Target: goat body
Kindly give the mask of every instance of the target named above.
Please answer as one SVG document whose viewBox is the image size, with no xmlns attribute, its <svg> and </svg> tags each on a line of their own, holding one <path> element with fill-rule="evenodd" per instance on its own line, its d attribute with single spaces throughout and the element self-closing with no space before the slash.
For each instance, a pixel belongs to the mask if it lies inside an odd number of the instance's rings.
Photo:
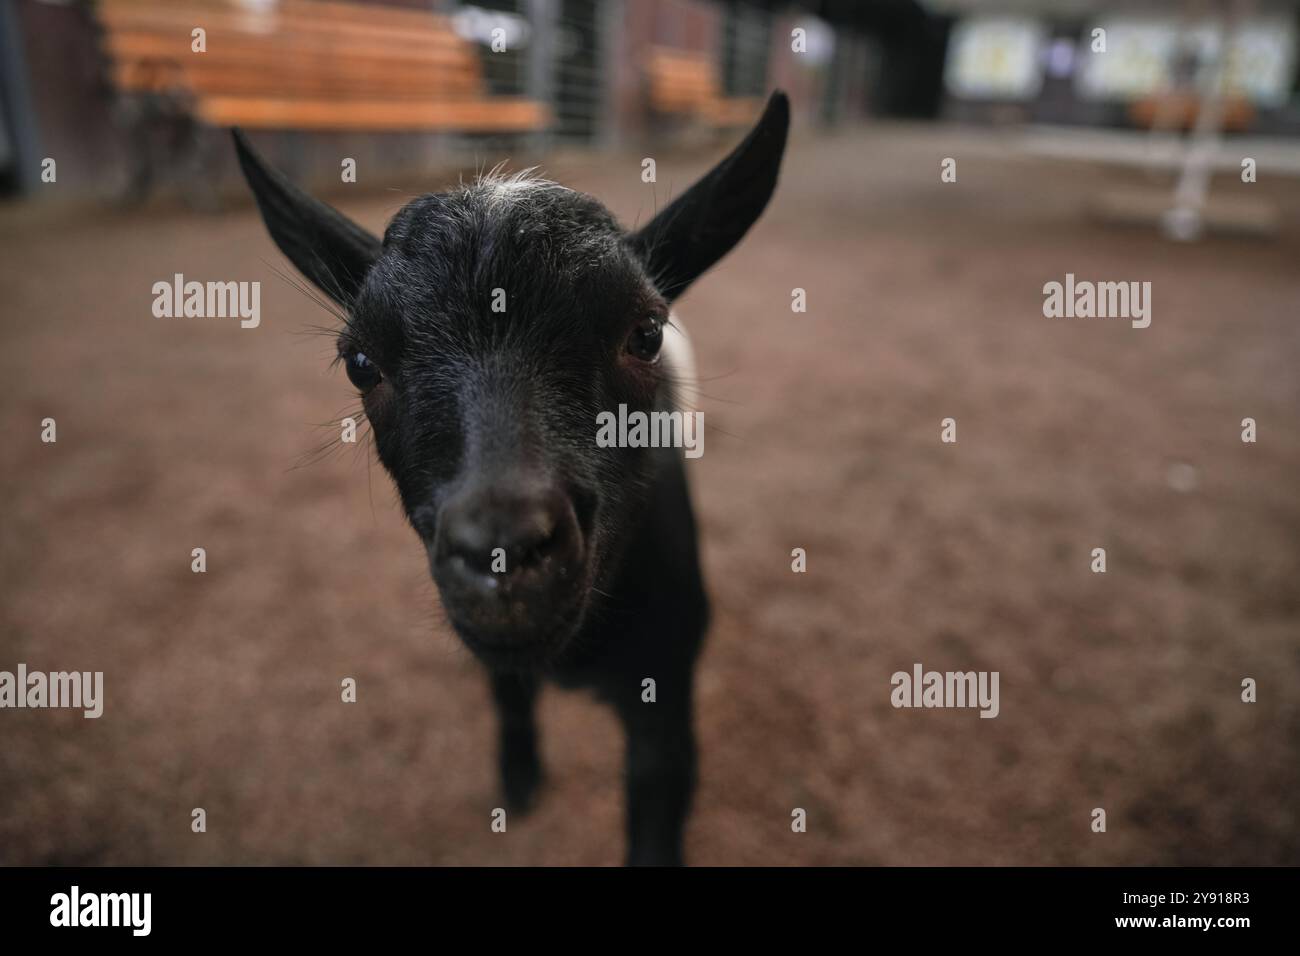
<svg viewBox="0 0 1300 956">
<path fill-rule="evenodd" d="M 625 232 L 598 200 L 525 175 L 485 177 L 456 191 L 417 198 L 398 211 L 380 240 L 271 170 L 236 130 L 239 159 L 273 240 L 307 278 L 347 310 L 338 350 L 371 424 L 378 456 L 395 483 L 407 517 L 422 541 L 448 619 L 462 640 L 485 663 L 499 717 L 499 763 L 506 805 L 520 811 L 532 805 L 542 778 L 533 708 L 542 681 L 590 689 L 614 708 L 626 728 L 628 863 L 678 864 L 697 766 L 691 703 L 694 666 L 709 618 L 682 450 L 656 443 L 598 441 L 597 422 L 686 413 L 693 397 L 691 346 L 669 311 L 675 298 L 737 243 L 765 208 L 776 182 L 788 128 L 788 100 L 778 91 L 743 143 L 637 232 Z"/>
</svg>

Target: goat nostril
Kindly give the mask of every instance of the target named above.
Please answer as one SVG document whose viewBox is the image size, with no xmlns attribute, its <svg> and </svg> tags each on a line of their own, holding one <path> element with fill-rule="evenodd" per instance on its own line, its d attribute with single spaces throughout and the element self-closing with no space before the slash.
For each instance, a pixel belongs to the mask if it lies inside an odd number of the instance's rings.
<svg viewBox="0 0 1300 956">
<path fill-rule="evenodd" d="M 540 564 L 557 549 L 560 542 L 560 523 L 555 513 L 539 510 L 528 516 L 516 527 L 514 535 L 505 535 L 512 540 L 508 544 L 502 543 L 507 562 L 506 571 L 531 567 Z"/>
</svg>

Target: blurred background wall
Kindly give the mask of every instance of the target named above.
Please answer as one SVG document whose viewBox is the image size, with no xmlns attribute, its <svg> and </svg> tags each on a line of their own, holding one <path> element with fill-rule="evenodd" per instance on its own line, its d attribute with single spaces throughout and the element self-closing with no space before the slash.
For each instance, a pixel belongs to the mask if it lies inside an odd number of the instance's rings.
<svg viewBox="0 0 1300 956">
<path fill-rule="evenodd" d="M 656 110 L 652 63 L 659 50 L 696 58 L 711 74 L 716 99 L 741 101 L 780 85 L 791 93 L 799 121 L 833 126 L 873 115 L 955 119 L 984 124 L 1032 123 L 1133 130 L 1152 126 L 1151 112 L 1138 106 L 1183 84 L 1195 87 L 1225 47 L 1233 132 L 1285 136 L 1300 131 L 1300 100 L 1296 77 L 1297 8 L 1275 0 L 1221 5 L 1174 0 L 1139 3 L 936 0 L 805 0 L 801 3 L 692 0 L 488 0 L 470 5 L 444 0 L 355 0 L 354 5 L 431 13 L 478 53 L 483 96 L 520 96 L 546 105 L 550 119 L 526 138 L 532 155 L 563 148 L 609 149 L 691 135 L 686 109 Z M 274 28 L 278 0 L 192 0 L 187 4 L 69 0 L 7 0 L 0 24 L 5 55 L 0 124 L 0 180 L 6 192 L 40 196 L 40 160 L 57 154 L 64 174 L 60 196 L 121 191 L 144 145 L 143 134 L 168 140 L 140 120 L 141 100 L 158 102 L 184 95 L 185 77 L 149 89 L 123 89 L 114 74 L 115 55 L 105 10 L 135 7 L 192 11 L 244 11 Z M 272 148 L 303 177 L 324 177 L 333 171 L 313 166 L 313 157 L 344 151 L 381 176 L 460 157 L 467 149 L 496 150 L 489 136 L 446 127 L 428 131 L 393 129 L 380 139 L 361 133 L 285 128 Z M 1097 27 L 1106 30 L 1109 47 L 1104 58 L 1089 55 Z M 227 178 L 234 172 L 222 150 L 213 175 Z M 492 51 L 492 30 L 501 29 L 507 49 Z M 193 145 L 173 142 L 166 164 Z M 794 51 L 791 30 L 805 30 L 804 46 Z M 211 139 L 212 130 L 195 129 L 180 138 Z M 740 126 L 750 116 L 740 109 L 729 123 L 704 124 Z M 178 32 L 175 59 L 190 54 Z M 518 149 L 521 135 L 495 137 Z"/>
</svg>

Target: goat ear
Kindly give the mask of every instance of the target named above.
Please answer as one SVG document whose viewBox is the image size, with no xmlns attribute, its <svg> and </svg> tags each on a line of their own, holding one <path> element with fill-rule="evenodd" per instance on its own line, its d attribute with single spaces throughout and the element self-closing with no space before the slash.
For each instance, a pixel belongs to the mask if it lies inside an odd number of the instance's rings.
<svg viewBox="0 0 1300 956">
<path fill-rule="evenodd" d="M 737 244 L 764 210 L 774 190 L 787 137 L 790 105 L 784 91 L 773 92 L 759 121 L 734 151 L 630 238 L 633 248 L 639 253 L 663 295 L 671 301 Z"/>
<path fill-rule="evenodd" d="M 306 278 L 337 302 L 346 306 L 354 299 L 367 272 L 381 252 L 381 243 L 377 238 L 332 207 L 308 195 L 273 168 L 254 150 L 241 130 L 235 128 L 232 132 L 241 168 L 254 196 L 269 233 L 279 248 Z"/>
</svg>

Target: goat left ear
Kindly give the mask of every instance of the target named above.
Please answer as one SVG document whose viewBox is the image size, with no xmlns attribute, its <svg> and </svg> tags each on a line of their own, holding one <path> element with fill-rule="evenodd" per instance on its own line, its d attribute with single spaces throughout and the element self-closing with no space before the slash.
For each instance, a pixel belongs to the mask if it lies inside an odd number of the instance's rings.
<svg viewBox="0 0 1300 956">
<path fill-rule="evenodd" d="M 692 282 L 730 251 L 763 212 L 774 190 L 787 137 L 790 105 L 784 91 L 773 92 L 759 121 L 735 150 L 629 239 L 662 293 L 670 302 L 679 296 Z"/>
<path fill-rule="evenodd" d="M 348 306 L 355 297 L 366 274 L 382 251 L 380 240 L 332 207 L 308 195 L 267 164 L 251 146 L 241 130 L 235 129 L 233 135 L 240 164 L 271 236 L 276 244 L 306 278 L 341 305 Z"/>
</svg>

